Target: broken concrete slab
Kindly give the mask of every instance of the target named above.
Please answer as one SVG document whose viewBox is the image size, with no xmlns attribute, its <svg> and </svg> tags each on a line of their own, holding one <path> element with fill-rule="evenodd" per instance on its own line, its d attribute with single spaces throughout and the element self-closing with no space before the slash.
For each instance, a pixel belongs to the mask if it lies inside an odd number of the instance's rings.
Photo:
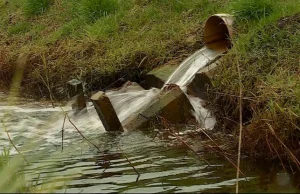
<svg viewBox="0 0 300 194">
<path fill-rule="evenodd" d="M 67 89 L 68 97 L 73 100 L 72 105 L 72 109 L 76 111 L 76 114 L 84 109 L 86 109 L 86 100 L 84 96 L 83 88 L 83 84 L 81 81 L 74 79 L 73 79 L 68 82 L 67 83 Z"/>
<path fill-rule="evenodd" d="M 145 89 L 137 83 L 135 82 L 127 81 L 119 90 L 119 92 L 124 92 L 122 93 L 126 92 L 141 91 Z"/>
<path fill-rule="evenodd" d="M 204 73 L 211 79 L 213 77 L 217 66 L 221 64 L 220 63 L 219 61 L 215 61 L 215 62 L 200 69 L 197 73 Z"/>
<path fill-rule="evenodd" d="M 109 94 L 119 94 L 131 92 L 135 92 L 145 90 L 144 88 L 137 83 L 135 82 L 128 81 L 121 86 L 121 87 L 114 89 L 106 90 L 105 93 L 107 94 L 111 93 Z"/>
<path fill-rule="evenodd" d="M 147 74 L 145 77 L 146 85 L 147 89 L 149 89 L 153 87 L 158 88 L 162 88 L 164 84 L 172 73 L 175 71 L 178 66 L 179 65 L 163 65 L 165 66 L 161 66 L 154 69 L 148 73 Z"/>
<path fill-rule="evenodd" d="M 123 128 L 115 111 L 109 99 L 105 94 L 104 92 L 100 91 L 99 91 L 91 97 L 91 100 L 94 105 L 94 106 L 99 117 L 102 122 L 104 127 L 106 131 L 123 131 Z"/>
<path fill-rule="evenodd" d="M 219 62 L 217 60 L 216 62 L 209 65 L 201 69 L 196 73 L 194 78 L 187 86 L 187 94 L 192 95 L 196 97 L 198 97 L 204 100 L 208 100 L 208 94 L 209 88 L 212 88 L 212 84 L 210 79 L 213 77 L 215 69 Z"/>
<path fill-rule="evenodd" d="M 198 97 L 204 100 L 208 100 L 208 90 L 211 86 L 212 88 L 212 84 L 208 76 L 203 72 L 201 73 L 197 73 L 194 78 L 190 84 L 188 84 L 187 89 L 187 94 L 192 95 L 196 97 Z"/>
<path fill-rule="evenodd" d="M 188 120 L 194 118 L 191 112 L 192 106 L 183 91 L 177 86 L 175 87 L 169 88 L 162 90 L 160 94 L 150 104 L 139 111 L 139 114 L 133 115 L 124 121 L 124 127 L 128 130 L 142 129 L 149 128 L 152 122 L 160 122 L 159 116 L 163 118 L 172 124 L 177 124 L 185 122 Z"/>
<path fill-rule="evenodd" d="M 67 82 L 67 90 L 68 98 L 71 98 L 75 96 L 80 93 L 83 93 L 83 86 L 82 82 L 76 79 L 73 79 Z"/>
</svg>

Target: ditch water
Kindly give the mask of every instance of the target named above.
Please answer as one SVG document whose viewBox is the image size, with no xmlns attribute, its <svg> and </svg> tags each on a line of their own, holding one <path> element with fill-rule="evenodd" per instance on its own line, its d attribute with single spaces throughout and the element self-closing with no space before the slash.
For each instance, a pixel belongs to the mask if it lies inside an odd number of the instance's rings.
<svg viewBox="0 0 300 194">
<path fill-rule="evenodd" d="M 82 138 L 68 121 L 65 122 L 64 145 L 63 152 L 61 145 L 61 131 L 64 118 L 60 108 L 47 108 L 40 104 L 25 103 L 17 106 L 10 106 L 0 105 L 0 117 L 4 119 L 5 124 L 13 141 L 30 163 L 24 169 L 26 180 L 35 182 L 41 189 L 47 192 L 47 188 L 51 188 L 53 192 L 69 192 L 73 193 L 86 192 L 126 192 L 130 193 L 179 192 L 235 192 L 236 169 L 223 158 L 214 153 L 204 152 L 200 155 L 210 162 L 210 166 L 183 148 L 171 148 L 166 146 L 166 142 L 153 141 L 153 134 L 139 131 L 120 134 L 112 134 L 105 132 L 93 106 L 89 106 L 86 114 L 79 116 L 70 115 L 72 121 L 84 135 L 88 139 L 97 145 L 111 162 L 110 166 L 104 162 L 103 154 Z M 242 158 L 242 170 L 247 176 L 240 179 L 240 191 L 249 192 L 257 191 L 284 192 L 296 192 L 295 187 L 296 182 L 293 175 L 284 173 L 275 166 L 263 166 L 249 162 L 247 158 Z M 2 126 L 0 126 L 0 139 L 1 149 L 10 147 L 12 158 L 17 153 L 10 144 Z M 124 153 L 140 174 L 139 178 L 124 156 Z M 67 111 L 68 107 L 63 107 Z"/>
</svg>

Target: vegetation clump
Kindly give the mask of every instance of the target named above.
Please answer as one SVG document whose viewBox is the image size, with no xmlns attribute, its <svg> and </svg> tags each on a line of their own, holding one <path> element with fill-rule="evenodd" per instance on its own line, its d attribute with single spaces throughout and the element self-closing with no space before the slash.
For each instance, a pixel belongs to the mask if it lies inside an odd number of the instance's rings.
<svg viewBox="0 0 300 194">
<path fill-rule="evenodd" d="M 103 17 L 107 16 L 114 13 L 118 7 L 118 1 L 116 0 L 83 0 L 78 4 L 80 15 L 86 18 L 90 22 L 94 22 L 100 18 Z"/>
<path fill-rule="evenodd" d="M 4 148 L 1 153 L 0 156 L 0 172 L 2 179 L 1 177 L 0 188 L 1 192 L 8 192 L 6 193 L 15 192 L 28 192 L 30 191 L 29 187 L 26 187 L 26 184 L 24 175 L 21 169 L 17 166 L 12 165 L 10 157 L 11 157 L 10 153 L 8 149 Z"/>
<path fill-rule="evenodd" d="M 16 35 L 20 34 L 25 33 L 30 30 L 30 23 L 25 22 L 21 22 L 19 23 L 18 23 L 8 28 L 8 34 L 11 35 Z"/>
<path fill-rule="evenodd" d="M 267 17 L 270 15 L 271 15 L 275 8 L 274 2 L 271 0 L 246 0 L 248 1 L 242 0 L 237 0 L 232 3 L 232 8 L 233 13 L 237 19 L 246 21 L 253 20 L 258 20 L 262 18 Z"/>
<path fill-rule="evenodd" d="M 24 11 L 27 16 L 35 16 L 42 15 L 50 6 L 52 2 L 52 0 L 26 0 L 24 8 Z"/>
</svg>

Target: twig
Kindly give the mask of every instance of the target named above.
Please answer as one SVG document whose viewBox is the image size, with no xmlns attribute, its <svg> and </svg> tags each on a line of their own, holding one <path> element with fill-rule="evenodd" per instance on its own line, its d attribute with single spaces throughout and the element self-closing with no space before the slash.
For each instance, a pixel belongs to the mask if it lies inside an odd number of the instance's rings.
<svg viewBox="0 0 300 194">
<path fill-rule="evenodd" d="M 200 155 L 187 143 L 183 140 L 177 135 L 173 132 L 173 131 L 169 126 L 169 125 L 168 121 L 164 118 L 160 116 L 156 116 L 160 118 L 162 122 L 161 123 L 168 129 L 169 129 L 168 133 L 174 136 L 180 141 L 188 148 L 196 155 L 204 161 L 210 166 L 212 165 Z"/>
<path fill-rule="evenodd" d="M 46 81 L 43 79 L 43 77 L 39 74 L 42 80 L 46 86 L 48 88 L 51 102 L 53 108 L 55 108 L 55 107 L 53 99 L 53 97 L 55 101 L 57 101 L 51 90 L 49 78 L 48 73 L 49 75 L 49 69 L 47 65 L 47 61 L 44 54 L 40 56 L 42 57 L 41 58 L 43 62 L 43 66 L 45 71 Z"/>
<path fill-rule="evenodd" d="M 148 120 L 151 120 L 149 118 L 145 116 L 140 113 L 138 115 L 138 119 L 140 116 Z"/>
<path fill-rule="evenodd" d="M 237 168 L 240 169 L 240 161 L 241 153 L 242 137 L 243 125 L 242 121 L 243 117 L 242 112 L 242 102 L 243 98 L 242 93 L 243 92 L 242 88 L 242 84 L 241 73 L 238 58 L 236 58 L 237 60 L 237 64 L 236 62 L 238 72 L 239 82 L 239 123 L 239 138 L 238 151 Z M 240 192 L 239 191 L 239 170 L 237 170 L 236 179 L 236 193 Z"/>
<path fill-rule="evenodd" d="M 138 182 L 140 175 L 140 174 L 136 169 L 129 159 L 128 158 L 124 153 L 122 149 L 118 146 L 117 147 L 122 153 L 122 154 L 127 161 L 131 166 L 137 174 L 138 175 L 136 181 L 137 182 Z"/>
<path fill-rule="evenodd" d="M 298 126 L 291 122 L 291 124 L 295 127 L 300 131 L 300 128 Z"/>
<path fill-rule="evenodd" d="M 64 133 L 64 128 L 65 122 L 67 115 L 67 113 L 65 113 L 63 124 L 62 128 L 61 132 L 62 130 L 62 147 L 61 152 L 63 152 L 63 147 L 64 143 L 63 145 Z"/>
<path fill-rule="evenodd" d="M 53 103 L 53 98 L 54 96 L 53 97 L 49 84 L 48 86 L 46 82 L 41 75 L 40 73 L 39 75 L 40 77 L 43 82 L 46 86 L 49 92 L 51 103 L 52 107 L 55 108 L 54 101 Z"/>
<path fill-rule="evenodd" d="M 295 156 L 290 150 L 279 138 L 276 134 L 274 130 L 270 124 L 268 122 L 267 124 L 270 129 L 272 133 L 277 139 L 284 147 L 288 152 L 293 159 L 296 164 L 298 169 L 300 170 L 300 163 L 299 161 Z"/>
<path fill-rule="evenodd" d="M 237 122 L 229 118 L 225 117 L 223 117 L 223 118 L 233 122 L 236 124 L 239 124 L 239 122 Z"/>
<path fill-rule="evenodd" d="M 250 99 L 252 98 L 256 99 L 257 98 L 261 98 L 258 96 L 254 96 L 256 97 L 244 97 L 241 99 L 246 100 L 247 100 L 255 102 L 259 102 L 256 100 Z M 218 92 L 214 92 L 215 94 L 219 94 L 223 96 L 229 96 L 237 98 L 241 98 L 239 96 L 227 94 Z"/>
<path fill-rule="evenodd" d="M 246 176 L 234 162 L 226 155 L 224 150 L 220 147 L 219 147 L 215 141 L 203 130 L 200 131 L 205 134 L 215 145 L 216 146 L 222 151 L 219 151 L 215 149 L 214 150 L 219 153 L 223 156 L 237 169 L 245 178 L 247 180 Z M 209 147 L 212 149 L 214 148 Z"/>
<path fill-rule="evenodd" d="M 23 159 L 26 163 L 28 166 L 29 163 L 26 159 L 21 153 L 15 145 L 12 140 L 9 134 L 6 126 L 5 125 L 3 120 L 2 119 L 2 124 L 7 135 L 10 142 L 18 153 Z"/>
<path fill-rule="evenodd" d="M 173 135 L 179 140 L 187 147 L 196 155 L 203 160 L 210 166 L 212 165 L 205 159 L 200 155 L 187 143 L 174 133 L 172 133 L 168 132 L 172 135 Z"/>
<path fill-rule="evenodd" d="M 287 172 L 287 171 L 280 156 L 278 152 L 271 142 L 270 143 L 266 137 L 266 140 L 269 146 L 270 145 L 271 146 L 278 156 L 278 157 L 285 172 Z"/>
<path fill-rule="evenodd" d="M 68 114 L 65 115 L 67 116 L 69 121 L 77 131 L 82 137 L 82 138 L 92 145 L 100 152 L 101 152 L 100 148 L 97 146 L 83 135 L 73 122 L 71 120 Z M 103 154 L 103 156 L 109 163 L 110 164 L 111 164 L 110 160 L 107 158 L 105 154 Z"/>
</svg>

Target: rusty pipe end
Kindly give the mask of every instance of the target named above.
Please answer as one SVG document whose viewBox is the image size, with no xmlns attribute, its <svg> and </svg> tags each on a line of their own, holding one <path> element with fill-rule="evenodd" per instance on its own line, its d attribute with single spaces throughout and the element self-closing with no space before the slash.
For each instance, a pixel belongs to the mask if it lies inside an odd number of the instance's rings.
<svg viewBox="0 0 300 194">
<path fill-rule="evenodd" d="M 204 43 L 207 47 L 225 49 L 223 48 L 229 49 L 233 46 L 232 45 L 231 39 L 233 38 L 233 30 L 232 26 L 234 19 L 232 15 L 226 14 L 214 14 L 208 18 L 205 24 L 204 31 L 204 38 L 203 36 Z"/>
</svg>

